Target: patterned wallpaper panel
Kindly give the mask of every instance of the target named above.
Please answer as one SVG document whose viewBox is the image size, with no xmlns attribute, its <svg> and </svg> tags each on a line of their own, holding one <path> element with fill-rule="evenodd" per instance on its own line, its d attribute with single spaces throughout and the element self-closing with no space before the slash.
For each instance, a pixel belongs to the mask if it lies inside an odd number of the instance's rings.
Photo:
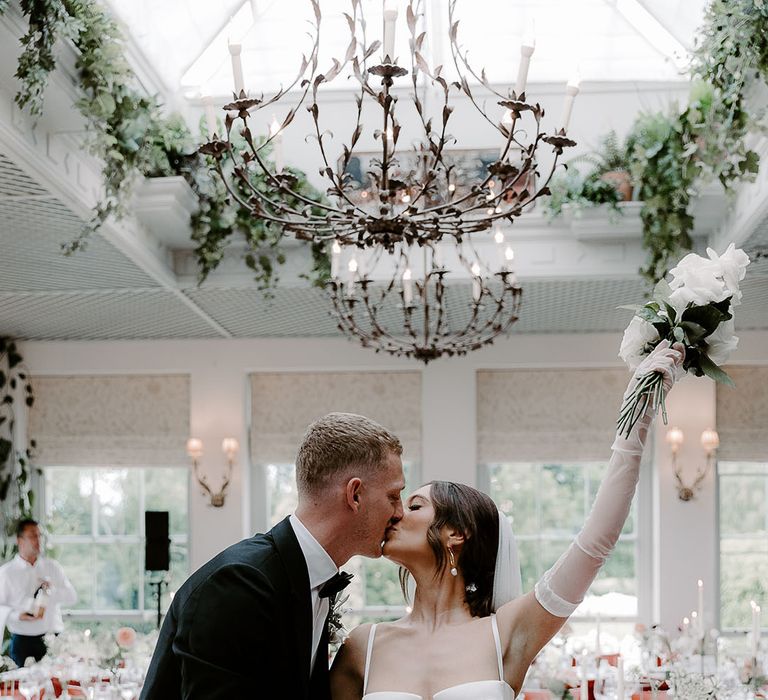
<svg viewBox="0 0 768 700">
<path fill-rule="evenodd" d="M 718 459 L 735 461 L 744 460 L 768 461 L 768 367 L 726 367 L 725 369 L 736 385 L 735 389 L 719 384 L 716 388 L 716 412 L 717 428 L 720 438 L 720 446 L 717 453 Z"/>
<path fill-rule="evenodd" d="M 557 369 L 553 370 L 507 370 L 479 371 L 477 377 L 477 431 L 479 464 L 509 461 L 608 460 L 614 436 L 618 411 L 630 374 L 625 369 Z"/>
<path fill-rule="evenodd" d="M 361 414 L 381 424 L 399 437 L 404 447 L 403 460 L 421 462 L 421 374 L 417 371 L 394 371 L 390 372 L 360 372 L 256 373 L 251 375 L 251 450 L 253 463 L 293 463 L 298 447 L 308 425 L 316 419 L 330 412 L 345 412 Z"/>
<path fill-rule="evenodd" d="M 37 376 L 34 381 L 36 400 L 30 414 L 29 435 L 37 441 L 36 465 L 172 465 L 189 463 L 184 447 L 189 434 L 190 392 L 188 375 L 102 375 L 96 376 Z"/>
</svg>

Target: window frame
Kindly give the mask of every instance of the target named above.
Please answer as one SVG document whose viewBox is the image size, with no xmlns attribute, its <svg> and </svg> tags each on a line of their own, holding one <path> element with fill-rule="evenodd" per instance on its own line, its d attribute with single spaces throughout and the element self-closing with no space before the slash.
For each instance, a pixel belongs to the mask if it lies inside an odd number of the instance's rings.
<svg viewBox="0 0 768 700">
<path fill-rule="evenodd" d="M 637 589 L 637 615 L 573 615 L 573 622 L 605 621 L 628 622 L 646 622 L 651 619 L 653 607 L 653 523 L 650 514 L 653 501 L 651 471 L 646 463 L 649 459 L 644 455 L 640 470 L 640 477 L 635 496 L 635 523 L 634 532 L 628 535 L 622 533 L 619 542 L 634 541 L 635 567 L 635 577 Z M 558 464 L 570 466 L 608 463 L 598 460 L 550 459 L 546 460 L 527 460 L 523 462 L 517 460 L 499 461 L 491 463 L 480 463 L 477 467 L 477 478 L 478 488 L 491 496 L 491 470 L 495 465 L 512 464 L 535 464 L 540 470 L 543 466 Z M 565 536 L 543 534 L 529 535 L 515 534 L 517 541 L 564 542 L 563 553 L 573 538 Z M 585 519 L 590 511 L 593 500 L 588 499 L 589 489 L 585 481 Z"/>
<path fill-rule="evenodd" d="M 144 552 L 146 540 L 144 513 L 146 509 L 146 472 L 156 469 L 173 469 L 184 475 L 186 480 L 186 534 L 169 532 L 170 546 L 179 545 L 186 547 L 187 555 L 187 565 L 184 578 L 190 574 L 190 552 L 191 548 L 190 531 L 191 520 L 190 473 L 187 466 L 175 465 L 117 466 L 97 465 L 47 465 L 41 469 L 42 500 L 44 522 L 49 519 L 52 508 L 52 493 L 55 488 L 51 486 L 50 471 L 63 469 L 91 472 L 92 486 L 90 496 L 90 520 L 91 534 L 63 535 L 47 533 L 46 546 L 52 548 L 63 545 L 89 545 L 92 560 L 91 589 L 94 595 L 97 590 L 98 568 L 95 564 L 97 547 L 125 544 L 138 545 L 140 554 L 138 565 L 138 608 L 128 609 L 102 609 L 93 606 L 93 597 L 89 608 L 62 608 L 62 614 L 74 620 L 108 621 L 121 619 L 143 621 L 152 620 L 157 614 L 155 598 L 148 600 L 144 593 L 149 582 L 157 579 L 157 575 L 152 575 L 144 569 Z M 98 494 L 95 485 L 96 473 L 107 471 L 134 471 L 140 472 L 136 518 L 137 530 L 135 534 L 125 535 L 104 535 L 98 533 Z M 166 608 L 171 596 L 166 594 Z M 162 572 L 167 579 L 171 572 Z"/>
</svg>

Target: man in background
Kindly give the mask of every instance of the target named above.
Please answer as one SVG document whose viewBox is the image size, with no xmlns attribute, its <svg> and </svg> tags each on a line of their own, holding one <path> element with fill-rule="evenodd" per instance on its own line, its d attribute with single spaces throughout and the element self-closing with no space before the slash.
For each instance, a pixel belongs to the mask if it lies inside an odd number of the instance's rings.
<svg viewBox="0 0 768 700">
<path fill-rule="evenodd" d="M 60 606 L 72 606 L 77 600 L 76 591 L 58 562 L 41 556 L 41 534 L 37 521 L 25 518 L 18 523 L 17 534 L 18 554 L 10 561 L 0 567 L 0 606 L 4 607 L 7 614 L 6 625 L 11 633 L 9 655 L 18 666 L 23 666 L 27 658 L 31 657 L 38 661 L 46 654 L 44 634 L 61 632 L 63 628 Z"/>
</svg>

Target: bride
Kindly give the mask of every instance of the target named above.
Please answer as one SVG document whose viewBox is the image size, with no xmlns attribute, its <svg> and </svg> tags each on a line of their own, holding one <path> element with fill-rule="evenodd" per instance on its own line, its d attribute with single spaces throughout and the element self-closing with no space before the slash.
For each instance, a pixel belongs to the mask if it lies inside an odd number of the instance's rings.
<svg viewBox="0 0 768 700">
<path fill-rule="evenodd" d="M 519 565 L 510 524 L 487 495 L 463 484 L 438 481 L 423 486 L 408 497 L 403 518 L 388 530 L 382 554 L 401 566 L 402 581 L 411 576 L 416 585 L 411 613 L 396 622 L 362 625 L 354 629 L 338 653 L 330 674 L 333 700 L 513 700 L 521 688 L 530 663 L 575 610 L 616 543 L 627 516 L 636 487 L 643 447 L 654 413 L 649 407 L 628 436 L 616 435 L 609 466 L 585 525 L 567 550 L 536 584 L 534 590 L 521 596 Z M 670 346 L 665 340 L 638 366 L 627 392 L 644 373 L 661 372 L 667 392 L 682 371 L 683 345 Z"/>
</svg>

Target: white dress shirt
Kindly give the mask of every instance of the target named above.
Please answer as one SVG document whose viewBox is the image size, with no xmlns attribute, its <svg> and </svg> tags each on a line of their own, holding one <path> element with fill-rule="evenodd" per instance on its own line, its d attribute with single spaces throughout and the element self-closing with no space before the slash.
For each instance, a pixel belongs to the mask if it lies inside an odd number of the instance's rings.
<svg viewBox="0 0 768 700">
<path fill-rule="evenodd" d="M 292 514 L 289 519 L 307 564 L 311 594 L 311 600 L 313 615 L 313 630 L 311 654 L 310 674 L 314 666 L 318 647 L 325 621 L 329 611 L 329 598 L 319 598 L 319 588 L 338 572 L 338 568 L 332 559 L 296 515 Z"/>
<path fill-rule="evenodd" d="M 63 631 L 63 622 L 60 610 L 60 605 L 71 606 L 77 601 L 77 593 L 59 563 L 54 560 L 38 556 L 33 565 L 17 554 L 14 558 L 0 567 L 0 606 L 5 606 L 8 611 L 6 625 L 11 633 L 29 636 L 34 636 Z M 49 584 L 48 598 L 44 615 L 40 620 L 20 620 L 20 615 L 25 612 L 30 612 L 35 593 L 42 583 L 47 580 Z"/>
</svg>

